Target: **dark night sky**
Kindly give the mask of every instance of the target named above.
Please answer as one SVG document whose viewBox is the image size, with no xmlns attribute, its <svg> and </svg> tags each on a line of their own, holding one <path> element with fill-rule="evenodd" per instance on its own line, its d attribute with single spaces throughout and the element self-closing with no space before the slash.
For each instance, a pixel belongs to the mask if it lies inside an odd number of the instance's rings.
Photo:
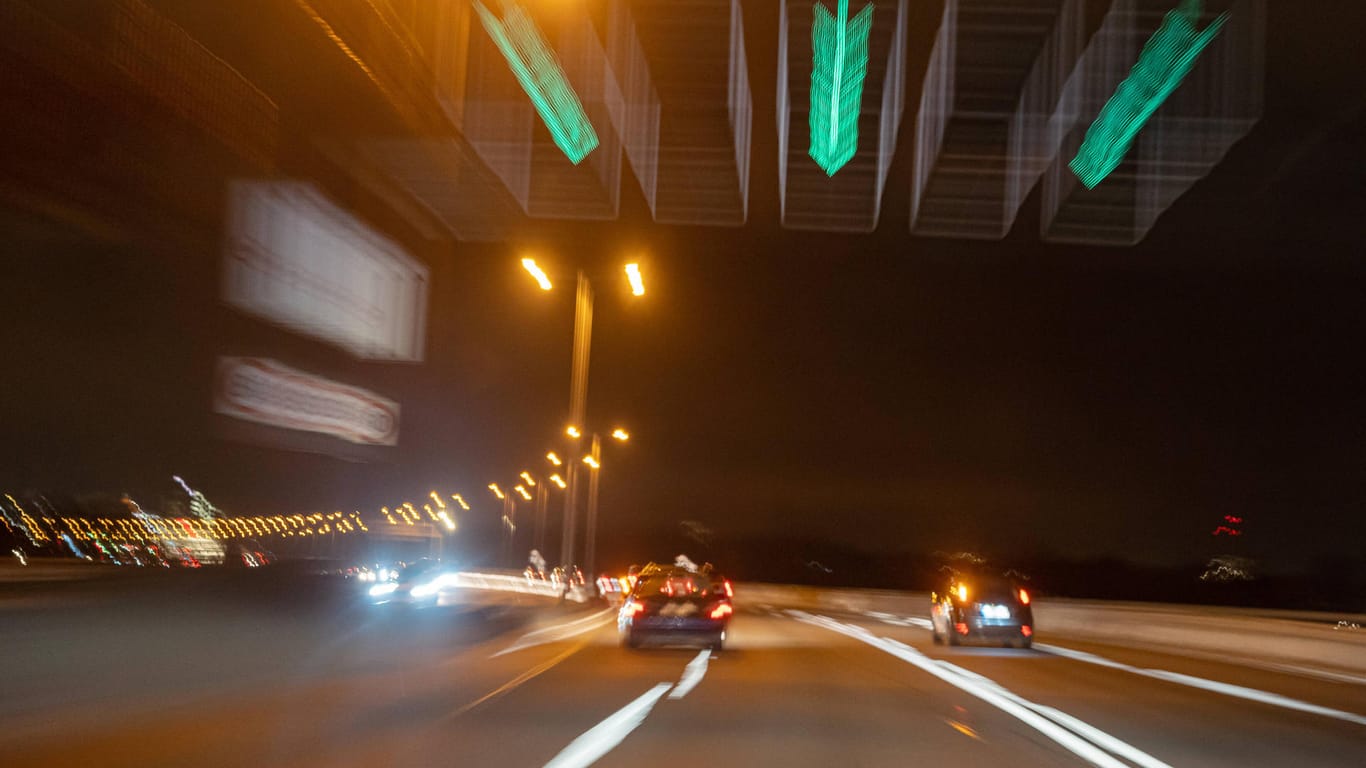
<svg viewBox="0 0 1366 768">
<path fill-rule="evenodd" d="M 1209 531 L 1225 513 L 1246 516 L 1245 550 L 1278 567 L 1333 553 L 1358 557 L 1366 529 L 1366 395 L 1358 360 L 1366 343 L 1366 70 L 1341 20 L 1363 20 L 1358 3 L 1315 3 L 1315 13 L 1270 2 L 1266 117 L 1213 173 L 1177 202 L 1139 247 L 1104 249 L 1040 244 L 1033 201 L 1006 240 L 994 243 L 925 239 L 907 234 L 909 140 L 936 9 L 915 9 L 906 118 L 878 232 L 864 236 L 790 232 L 777 228 L 771 9 L 745 3 L 756 117 L 751 222 L 739 230 L 655 226 L 643 222 L 641 201 L 630 199 L 622 222 L 576 225 L 541 223 L 520 243 L 447 249 L 435 255 L 427 363 L 419 366 L 362 366 L 333 351 L 238 317 L 217 304 L 213 249 L 175 263 L 61 234 L 26 214 L 6 212 L 2 225 L 23 247 L 6 257 L 1 306 L 0 488 L 74 492 L 124 490 L 153 499 L 180 472 L 234 512 L 379 507 L 441 488 L 484 499 L 489 480 L 505 482 L 552 447 L 567 406 L 573 267 L 600 272 L 589 411 L 600 424 L 627 423 L 637 439 L 607 455 L 603 499 L 608 555 L 686 519 L 704 521 L 725 538 L 775 536 L 822 539 L 869 550 L 984 548 L 1015 555 L 1039 550 L 1176 563 L 1212 553 Z M 257 339 L 404 401 L 403 438 L 390 463 L 362 465 L 217 441 L 206 433 L 207 365 L 218 352 L 259 349 Z M 536 292 L 514 258 L 529 248 L 559 273 L 555 293 Z M 649 294 L 630 301 L 616 271 L 625 254 L 644 254 Z"/>
</svg>

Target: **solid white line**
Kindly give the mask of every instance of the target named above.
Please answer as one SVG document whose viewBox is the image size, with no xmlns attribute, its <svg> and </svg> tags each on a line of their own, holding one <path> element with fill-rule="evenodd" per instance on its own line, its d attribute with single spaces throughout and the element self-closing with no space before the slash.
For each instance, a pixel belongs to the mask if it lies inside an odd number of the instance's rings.
<svg viewBox="0 0 1366 768">
<path fill-rule="evenodd" d="M 1098 768 L 1131 768 L 1100 748 L 1112 749 L 1130 759 L 1141 756 L 1141 764 L 1153 768 L 1171 768 L 1166 764 L 1128 744 L 1106 734 L 1099 746 L 1026 705 L 1038 706 L 1008 691 L 994 682 L 951 664 L 933 661 L 916 650 L 897 641 L 877 637 L 861 627 L 844 624 L 825 617 L 790 611 L 791 615 L 802 621 L 846 635 L 884 651 L 1004 711 Z M 1086 726 L 1087 733 L 1104 733 L 1068 716 L 1071 721 Z"/>
<path fill-rule="evenodd" d="M 1057 646 L 1035 643 L 1034 648 L 1063 657 L 1120 670 L 1143 676 L 1175 683 L 1261 703 L 1323 716 L 1366 726 L 1366 716 L 1321 706 L 1269 692 L 1164 670 L 1139 668 L 1096 655 Z"/>
<path fill-rule="evenodd" d="M 660 698 L 673 686 L 666 682 L 657 685 L 577 738 L 546 764 L 546 768 L 586 768 L 616 747 L 643 721 Z"/>
<path fill-rule="evenodd" d="M 599 612 L 576 620 L 530 632 L 522 636 L 510 646 L 491 655 L 490 659 L 534 646 L 568 639 L 599 628 L 609 622 L 612 608 L 607 608 Z"/>
<path fill-rule="evenodd" d="M 677 684 L 669 695 L 669 700 L 676 700 L 681 699 L 689 693 L 703 678 L 707 669 L 711 651 L 707 649 L 702 651 L 686 666 L 682 676 Z"/>
</svg>

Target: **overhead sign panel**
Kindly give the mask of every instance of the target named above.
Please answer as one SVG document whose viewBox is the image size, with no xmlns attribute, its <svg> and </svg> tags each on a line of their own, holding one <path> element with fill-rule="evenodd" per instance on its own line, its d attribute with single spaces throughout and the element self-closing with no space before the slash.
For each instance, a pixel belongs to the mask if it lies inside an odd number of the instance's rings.
<svg viewBox="0 0 1366 768">
<path fill-rule="evenodd" d="M 336 345 L 364 359 L 416 362 L 423 359 L 429 273 L 424 265 L 407 255 L 402 247 L 334 204 L 312 186 L 301 182 L 252 181 L 232 183 L 229 192 L 229 218 L 222 298 L 237 309 Z"/>
<path fill-rule="evenodd" d="M 780 209 L 783 227 L 857 233 L 875 229 L 904 106 L 907 21 L 907 0 L 866 0 L 855 13 L 846 0 L 835 2 L 788 0 L 780 17 L 777 102 L 779 151 Z"/>
<path fill-rule="evenodd" d="M 215 412 L 235 418 L 285 429 L 325 434 L 356 444 L 390 446 L 398 444 L 399 404 L 361 388 L 346 385 L 299 371 L 272 360 L 260 358 L 222 357 L 217 363 L 213 408 Z"/>
</svg>

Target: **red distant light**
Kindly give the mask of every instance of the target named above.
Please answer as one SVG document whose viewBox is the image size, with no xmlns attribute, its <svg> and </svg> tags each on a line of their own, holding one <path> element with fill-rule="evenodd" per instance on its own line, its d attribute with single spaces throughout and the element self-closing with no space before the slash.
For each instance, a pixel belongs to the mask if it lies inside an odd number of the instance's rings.
<svg viewBox="0 0 1366 768">
<path fill-rule="evenodd" d="M 1032 627 L 1028 625 L 1023 625 L 1021 628 L 1021 632 L 1024 637 L 1032 637 Z"/>
<path fill-rule="evenodd" d="M 968 627 L 966 623 L 954 623 L 955 631 L 962 635 L 968 634 Z"/>
</svg>

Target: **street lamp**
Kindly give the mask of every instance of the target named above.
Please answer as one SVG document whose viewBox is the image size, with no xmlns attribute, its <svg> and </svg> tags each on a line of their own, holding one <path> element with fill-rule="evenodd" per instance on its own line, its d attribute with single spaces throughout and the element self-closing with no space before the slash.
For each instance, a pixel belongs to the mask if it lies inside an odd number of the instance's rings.
<svg viewBox="0 0 1366 768">
<path fill-rule="evenodd" d="M 524 470 L 520 473 L 520 477 L 528 487 L 535 487 L 537 484 L 536 480 L 528 473 L 530 472 Z"/>
<path fill-rule="evenodd" d="M 492 492 L 498 500 L 503 500 L 506 498 L 503 492 L 496 483 L 491 483 L 487 486 Z"/>
<path fill-rule="evenodd" d="M 536 281 L 541 289 L 545 291 L 551 290 L 553 286 L 547 275 L 536 263 L 532 258 L 523 258 L 521 261 L 522 265 L 532 276 Z"/>
<path fill-rule="evenodd" d="M 553 452 L 549 452 L 546 456 L 547 460 L 553 465 L 557 467 L 561 466 L 563 463 L 561 459 Z"/>
<path fill-rule="evenodd" d="M 582 435 L 581 431 L 575 425 L 571 425 L 566 428 L 566 434 L 573 439 L 579 439 Z"/>
<path fill-rule="evenodd" d="M 633 295 L 638 297 L 644 295 L 644 285 L 639 266 L 636 262 L 625 265 L 625 272 L 632 290 Z"/>
<path fill-rule="evenodd" d="M 598 511 L 599 489 L 601 474 L 601 441 L 598 433 L 594 432 L 591 439 L 591 452 L 583 458 L 583 462 L 592 469 L 589 480 L 585 551 L 585 566 L 591 579 L 595 567 L 596 545 L 596 535 L 598 524 Z M 610 436 L 621 442 L 627 442 L 631 437 L 625 429 L 618 427 L 613 430 Z"/>
</svg>

